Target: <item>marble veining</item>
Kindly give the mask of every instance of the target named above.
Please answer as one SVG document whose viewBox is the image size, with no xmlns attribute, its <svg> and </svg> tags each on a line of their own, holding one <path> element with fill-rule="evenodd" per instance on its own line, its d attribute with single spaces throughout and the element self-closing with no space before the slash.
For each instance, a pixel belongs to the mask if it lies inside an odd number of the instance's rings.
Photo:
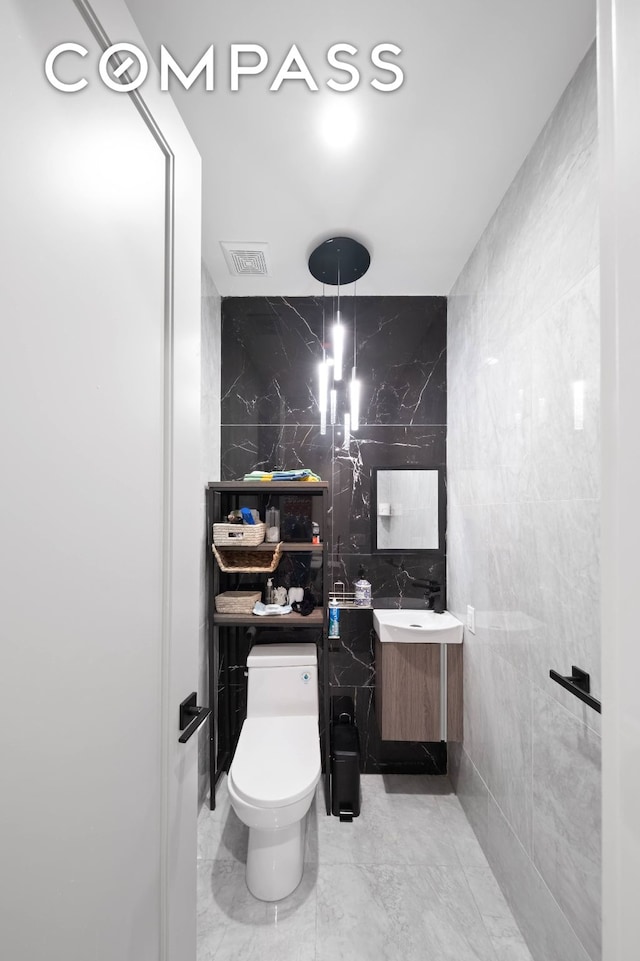
<svg viewBox="0 0 640 961">
<path fill-rule="evenodd" d="M 461 746 L 456 745 L 452 755 L 456 791 L 476 836 L 481 842 L 489 863 L 517 923 L 537 961 L 588 961 L 588 955 L 560 906 L 538 871 L 530 869 L 531 862 L 529 856 L 512 830 L 475 766 Z"/>
<path fill-rule="evenodd" d="M 535 956 L 546 961 L 600 961 L 600 850 L 599 789 L 600 716 L 549 679 L 550 667 L 568 674 L 573 663 L 590 673 L 596 698 L 600 689 L 600 628 L 599 511 L 600 483 L 599 372 L 600 352 L 596 55 L 590 49 L 497 210 L 450 294 L 448 360 L 448 607 L 463 618 L 468 604 L 475 607 L 476 634 L 464 637 L 465 747 L 450 754 L 462 801 Z"/>
<path fill-rule="evenodd" d="M 372 554 L 370 477 L 372 468 L 402 466 L 444 467 L 446 463 L 446 299 L 441 297 L 387 297 L 341 298 L 341 312 L 347 331 L 346 358 L 353 352 L 352 330 L 356 330 L 357 361 L 363 382 L 361 426 L 345 449 L 341 408 L 337 424 L 321 435 L 315 393 L 316 365 L 321 356 L 323 321 L 327 333 L 335 304 L 332 297 L 227 298 L 223 302 L 222 335 L 223 364 L 221 461 L 222 479 L 238 479 L 251 469 L 311 467 L 330 483 L 330 505 L 325 534 L 329 541 L 328 580 L 352 585 L 362 563 L 372 584 L 374 597 L 389 607 L 423 603 L 422 593 L 411 586 L 413 578 L 433 578 L 446 585 L 445 553 L 427 557 L 411 550 L 400 554 Z M 361 741 L 363 772 L 408 771 L 436 774 L 446 772 L 445 745 L 380 741 L 374 706 L 375 671 L 371 612 L 343 612 L 340 639 L 328 653 L 331 693 L 347 692 L 354 699 Z M 286 557 L 280 564 L 274 581 L 285 586 L 305 581 L 304 572 L 291 569 L 294 562 Z M 241 638 L 231 683 L 236 714 L 244 703 L 236 671 L 247 651 Z M 247 575 L 239 580 L 242 589 L 264 586 Z"/>
<path fill-rule="evenodd" d="M 584 725 L 553 698 L 539 694 L 539 706 L 534 717 L 533 748 L 533 860 L 558 902 L 563 905 L 567 918 L 575 929 L 580 929 L 581 938 L 591 957 L 601 957 L 601 798 L 600 737 Z M 562 844 L 562 857 L 558 857 L 558 837 Z M 547 750 L 550 743 L 554 745 L 554 751 Z"/>
<path fill-rule="evenodd" d="M 373 958 L 414 961 L 431 958 L 441 961 L 533 961 L 521 934 L 446 777 L 392 775 L 362 777 L 362 813 L 351 825 L 324 814 L 319 792 L 308 817 L 304 877 L 298 889 L 286 899 L 272 904 L 257 901 L 248 894 L 244 879 L 247 831 L 230 807 L 223 779 L 216 811 L 201 811 L 198 829 L 198 961 L 261 961 L 265 958 L 280 961 L 369 961 Z"/>
<path fill-rule="evenodd" d="M 323 315 L 326 341 L 333 315 L 334 297 L 279 298 L 228 298 L 224 300 L 222 333 L 225 358 L 222 387 L 223 423 L 308 424 L 318 421 L 314 366 L 322 359 Z M 357 297 L 342 297 L 341 312 L 347 332 L 345 351 L 348 368 L 353 354 L 353 316 L 356 312 L 356 358 L 363 377 L 362 424 L 422 425 L 446 423 L 446 299 L 442 297 Z"/>
<path fill-rule="evenodd" d="M 340 443 L 335 445 L 331 478 L 333 497 L 333 547 L 336 552 L 351 551 L 364 554 L 370 553 L 372 547 L 370 480 L 371 469 L 375 467 L 393 468 L 410 465 L 434 467 L 444 467 L 446 462 L 446 426 L 421 427 L 385 427 L 363 427 L 353 441 L 348 451 L 344 451 Z"/>
<path fill-rule="evenodd" d="M 381 740 L 375 713 L 375 690 L 373 686 L 342 685 L 330 687 L 330 695 L 337 697 L 346 696 L 352 698 L 355 710 L 355 720 L 358 727 L 360 741 L 361 769 L 368 774 L 405 772 L 415 774 L 445 775 L 447 771 L 447 747 L 444 742 L 424 743 L 425 742 L 385 741 Z"/>
</svg>

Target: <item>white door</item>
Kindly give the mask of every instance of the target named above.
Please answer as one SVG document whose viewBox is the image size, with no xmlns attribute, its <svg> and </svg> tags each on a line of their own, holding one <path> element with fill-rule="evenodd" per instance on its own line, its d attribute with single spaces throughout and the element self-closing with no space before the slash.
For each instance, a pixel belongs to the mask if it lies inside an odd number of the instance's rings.
<svg viewBox="0 0 640 961">
<path fill-rule="evenodd" d="M 189 961 L 195 957 L 195 844 L 197 735 L 186 745 L 178 745 L 178 705 L 196 686 L 198 515 L 197 383 L 184 381 L 196 366 L 198 318 L 185 320 L 174 306 L 181 298 L 183 248 L 172 240 L 172 188 L 181 155 L 173 159 L 153 121 L 129 95 L 110 91 L 97 80 L 100 24 L 91 29 L 73 0 L 3 0 L 0 178 L 0 632 L 0 956 L 13 961 Z M 48 50 L 65 40 L 83 44 L 91 55 L 60 59 L 60 74 L 87 74 L 90 86 L 75 95 L 58 92 L 44 80 L 43 63 Z M 101 0 L 95 5 L 116 23 L 127 14 L 121 0 Z M 200 189 L 196 180 L 189 200 L 176 199 L 176 225 Z M 198 280 L 198 256 L 185 273 Z"/>
</svg>

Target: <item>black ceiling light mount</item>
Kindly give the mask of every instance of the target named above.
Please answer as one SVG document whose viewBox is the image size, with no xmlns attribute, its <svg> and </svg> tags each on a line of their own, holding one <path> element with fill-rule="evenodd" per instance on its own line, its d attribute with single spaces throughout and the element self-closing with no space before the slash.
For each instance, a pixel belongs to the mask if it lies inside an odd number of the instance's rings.
<svg viewBox="0 0 640 961">
<path fill-rule="evenodd" d="M 309 270 L 314 278 L 324 284 L 339 286 L 352 283 L 364 276 L 370 265 L 371 257 L 366 247 L 351 237 L 334 237 L 323 242 L 312 251 L 308 261 Z"/>
</svg>

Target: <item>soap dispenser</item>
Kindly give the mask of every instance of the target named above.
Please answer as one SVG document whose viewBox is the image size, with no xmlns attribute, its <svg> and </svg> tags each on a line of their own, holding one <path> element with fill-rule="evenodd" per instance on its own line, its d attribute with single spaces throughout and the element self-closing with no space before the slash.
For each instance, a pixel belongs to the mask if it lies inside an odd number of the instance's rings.
<svg viewBox="0 0 640 961">
<path fill-rule="evenodd" d="M 356 607 L 371 607 L 371 584 L 365 577 L 365 568 L 361 565 L 358 572 L 358 579 L 355 583 L 355 603 Z"/>
</svg>

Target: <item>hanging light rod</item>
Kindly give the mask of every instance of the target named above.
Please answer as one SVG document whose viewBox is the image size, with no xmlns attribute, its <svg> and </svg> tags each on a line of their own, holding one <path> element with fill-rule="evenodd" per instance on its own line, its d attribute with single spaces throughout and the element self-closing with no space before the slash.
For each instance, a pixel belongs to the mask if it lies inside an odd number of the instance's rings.
<svg viewBox="0 0 640 961">
<path fill-rule="evenodd" d="M 309 257 L 308 264 L 309 271 L 316 280 L 331 285 L 338 286 L 352 283 L 364 276 L 370 265 L 371 258 L 368 249 L 351 237 L 334 237 L 325 241 L 315 248 Z"/>
</svg>

